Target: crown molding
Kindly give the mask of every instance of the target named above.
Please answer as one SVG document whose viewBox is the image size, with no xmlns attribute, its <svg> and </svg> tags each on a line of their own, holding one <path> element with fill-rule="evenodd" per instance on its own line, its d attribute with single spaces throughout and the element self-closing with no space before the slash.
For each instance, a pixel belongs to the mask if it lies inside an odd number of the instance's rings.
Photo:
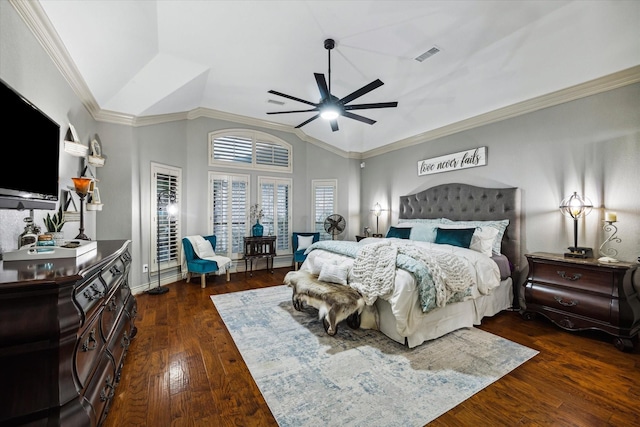
<svg viewBox="0 0 640 427">
<path fill-rule="evenodd" d="M 202 117 L 206 117 L 294 134 L 300 139 L 342 157 L 360 160 L 380 155 L 430 141 L 477 127 L 493 123 L 621 87 L 640 82 L 640 66 L 636 66 L 599 78 L 527 100 L 400 140 L 378 148 L 362 152 L 346 151 L 309 136 L 301 130 L 291 126 L 201 107 L 186 112 L 149 116 L 137 116 L 101 109 L 38 1 L 10 0 L 9 1 L 33 33 L 83 104 L 95 120 L 112 123 L 133 126 L 143 126 L 181 120 L 190 120 Z"/>
<path fill-rule="evenodd" d="M 540 96 L 505 107 L 485 113 L 395 142 L 379 148 L 363 152 L 361 157 L 364 159 L 376 156 L 430 141 L 464 131 L 536 111 L 625 86 L 640 82 L 640 66 L 635 66 L 630 68 L 599 78 Z"/>
<path fill-rule="evenodd" d="M 40 4 L 41 2 L 21 0 L 9 0 L 10 3 L 21 17 L 38 41 L 43 47 L 72 89 L 85 106 L 90 113 L 94 117 L 100 108 L 72 59 Z"/>
</svg>

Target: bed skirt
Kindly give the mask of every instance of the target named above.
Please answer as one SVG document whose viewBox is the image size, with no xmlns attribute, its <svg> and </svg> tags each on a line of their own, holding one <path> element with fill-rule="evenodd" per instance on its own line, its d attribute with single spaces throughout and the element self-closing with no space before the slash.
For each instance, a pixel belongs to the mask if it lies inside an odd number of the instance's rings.
<svg viewBox="0 0 640 427">
<path fill-rule="evenodd" d="M 461 328 L 480 325 L 483 317 L 490 317 L 502 311 L 512 307 L 513 295 L 512 278 L 502 281 L 498 288 L 494 289 L 491 295 L 481 296 L 475 299 L 450 304 L 432 311 L 424 315 L 420 321 L 420 325 L 415 332 L 406 337 L 399 334 L 397 330 L 395 318 L 392 312 L 390 303 L 382 298 L 378 298 L 375 304 L 379 317 L 379 330 L 390 338 L 411 348 L 415 347 L 426 341 L 435 339 Z"/>
</svg>

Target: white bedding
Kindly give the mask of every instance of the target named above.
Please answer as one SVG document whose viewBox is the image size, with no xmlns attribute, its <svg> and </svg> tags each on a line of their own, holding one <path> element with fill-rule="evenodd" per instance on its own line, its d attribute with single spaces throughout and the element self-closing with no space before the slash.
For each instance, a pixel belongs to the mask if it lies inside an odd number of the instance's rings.
<svg viewBox="0 0 640 427">
<path fill-rule="evenodd" d="M 375 305 L 378 312 L 379 324 L 377 328 L 393 339 L 413 347 L 428 339 L 433 339 L 459 328 L 476 324 L 486 315 L 492 315 L 510 306 L 511 284 L 510 278 L 502 285 L 509 290 L 501 290 L 500 272 L 496 263 L 489 257 L 473 250 L 454 246 L 423 242 L 412 242 L 428 250 L 445 252 L 455 254 L 464 262 L 475 283 L 471 288 L 470 295 L 461 302 L 449 303 L 446 307 L 435 308 L 425 313 L 421 307 L 416 281 L 413 274 L 403 269 L 397 269 L 391 293 L 379 297 Z M 319 266 L 327 262 L 353 266 L 354 258 L 325 250 L 312 248 L 300 269 L 312 272 L 319 270 Z M 367 238 L 360 241 L 360 246 L 381 241 L 377 238 Z M 433 321 L 440 326 L 434 330 Z M 495 293 L 498 303 L 492 302 Z M 349 281 L 353 278 L 350 272 Z M 425 328 L 432 328 L 427 332 Z"/>
</svg>

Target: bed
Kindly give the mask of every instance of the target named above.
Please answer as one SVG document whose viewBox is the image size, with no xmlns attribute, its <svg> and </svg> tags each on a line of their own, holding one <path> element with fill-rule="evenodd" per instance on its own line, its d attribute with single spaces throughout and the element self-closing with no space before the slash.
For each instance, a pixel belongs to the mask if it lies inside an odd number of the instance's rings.
<svg viewBox="0 0 640 427">
<path fill-rule="evenodd" d="M 364 291 L 369 293 L 367 309 L 363 315 L 363 326 L 378 329 L 388 337 L 411 348 L 461 328 L 479 325 L 483 318 L 514 307 L 514 288 L 522 257 L 520 246 L 520 193 L 518 188 L 485 188 L 464 184 L 444 184 L 410 195 L 400 197 L 398 221 L 384 238 L 366 238 L 356 242 L 323 241 L 315 243 L 306 250 L 307 257 L 300 270 L 319 274 L 340 267 L 347 276 L 328 280 L 356 287 L 380 282 L 380 273 L 373 276 L 364 259 L 382 264 L 387 255 L 396 254 L 392 284 L 382 292 L 368 288 Z M 426 291 L 425 282 L 437 282 L 442 269 L 457 265 L 457 270 L 447 271 L 448 276 L 454 276 L 453 271 L 460 271 L 460 277 L 468 278 L 462 268 L 463 263 L 476 283 L 463 291 L 462 288 L 447 291 L 443 298 L 439 289 Z M 492 227 L 502 229 L 501 239 L 494 239 L 487 253 L 486 239 L 482 249 L 476 245 L 473 249 L 443 243 L 464 233 L 467 238 L 470 229 L 475 228 L 472 246 L 480 242 L 477 238 L 479 232 Z M 425 230 L 437 232 L 438 244 L 424 234 Z M 430 266 L 428 277 L 424 275 L 424 263 Z M 390 271 L 376 266 L 376 273 Z M 365 314 L 374 319 L 366 321 Z"/>
</svg>

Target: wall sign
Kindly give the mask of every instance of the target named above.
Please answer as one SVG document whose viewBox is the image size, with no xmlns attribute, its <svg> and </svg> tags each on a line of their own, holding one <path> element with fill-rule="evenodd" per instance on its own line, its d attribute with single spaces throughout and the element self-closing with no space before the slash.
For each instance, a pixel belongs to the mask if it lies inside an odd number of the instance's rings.
<svg viewBox="0 0 640 427">
<path fill-rule="evenodd" d="M 424 160 L 418 161 L 418 176 L 468 168 L 482 166 L 486 165 L 486 147 L 479 147 L 474 149 Z"/>
</svg>

